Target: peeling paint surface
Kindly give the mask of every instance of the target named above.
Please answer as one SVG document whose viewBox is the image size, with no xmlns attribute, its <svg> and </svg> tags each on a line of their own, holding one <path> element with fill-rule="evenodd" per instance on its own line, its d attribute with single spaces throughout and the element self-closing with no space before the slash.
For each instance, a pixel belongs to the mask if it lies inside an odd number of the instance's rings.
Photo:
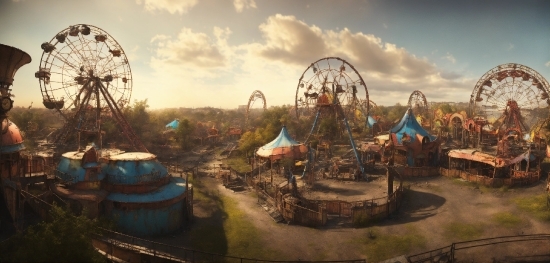
<svg viewBox="0 0 550 263">
<path fill-rule="evenodd" d="M 109 216 L 116 219 L 118 229 L 123 232 L 138 236 L 151 236 L 168 234 L 180 229 L 183 224 L 183 212 L 184 202 L 183 200 L 167 207 L 159 208 L 154 210 L 148 209 L 129 210 L 125 211 L 121 209 L 113 209 Z"/>
<path fill-rule="evenodd" d="M 180 229 L 183 224 L 185 201 L 186 200 L 182 198 L 186 191 L 185 179 L 181 178 L 171 178 L 170 182 L 154 191 L 142 194 L 134 194 L 110 193 L 105 200 L 113 204 L 107 211 L 107 215 L 112 218 L 117 222 L 117 226 L 121 231 L 138 236 L 150 236 L 167 234 Z M 177 200 L 175 203 L 168 201 Z"/>
<path fill-rule="evenodd" d="M 126 184 L 130 185 L 157 181 L 162 178 L 168 176 L 167 170 L 156 158 L 153 154 L 143 153 L 124 153 L 115 156 L 111 156 L 107 165 L 102 166 L 102 170 L 107 176 L 108 182 L 112 184 Z"/>
<path fill-rule="evenodd" d="M 154 191 L 146 193 L 140 194 L 128 194 L 112 192 L 107 196 L 107 200 L 116 202 L 131 203 L 143 203 L 160 202 L 172 199 L 185 194 L 186 189 L 185 186 L 185 179 L 181 178 L 171 178 L 170 183 L 163 186 Z"/>
<path fill-rule="evenodd" d="M 2 122 L 2 130 L 3 132 L 1 137 L 0 152 L 4 154 L 9 153 L 17 152 L 25 149 L 23 142 L 23 138 L 19 129 L 15 124 L 6 118 L 7 122 Z"/>
<path fill-rule="evenodd" d="M 82 158 L 85 152 L 67 152 L 62 155 L 58 164 L 56 172 L 56 176 L 60 177 L 62 180 L 74 183 L 86 181 L 86 169 L 82 165 Z M 105 179 L 105 173 L 97 173 L 96 178 L 95 176 L 94 181 L 99 181 Z M 86 163 L 87 166 L 93 165 L 93 163 Z"/>
</svg>

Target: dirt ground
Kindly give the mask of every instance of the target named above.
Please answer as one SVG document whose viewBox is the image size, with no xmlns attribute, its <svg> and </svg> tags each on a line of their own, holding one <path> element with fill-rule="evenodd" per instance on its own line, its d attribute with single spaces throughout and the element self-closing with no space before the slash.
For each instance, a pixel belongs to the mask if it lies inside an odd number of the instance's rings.
<svg viewBox="0 0 550 263">
<path fill-rule="evenodd" d="M 513 199 L 538 195 L 545 193 L 545 185 L 542 181 L 532 186 L 509 189 L 491 189 L 481 188 L 463 181 L 440 176 L 427 178 L 406 180 L 404 184 L 407 188 L 404 201 L 398 213 L 386 220 L 364 228 L 352 228 L 331 224 L 321 228 L 313 228 L 283 223 L 275 223 L 262 206 L 258 204 L 258 199 L 248 190 L 237 192 L 225 188 L 214 177 L 206 177 L 201 179 L 204 186 L 237 202 L 239 209 L 244 212 L 247 219 L 261 234 L 266 249 L 278 251 L 278 257 L 268 260 L 330 260 L 365 259 L 369 262 L 375 262 L 404 254 L 411 255 L 446 246 L 459 241 L 511 235 L 550 233 L 550 223 L 544 222 L 521 210 L 514 203 Z M 384 176 L 371 182 L 363 182 L 356 184 L 338 181 L 325 181 L 317 186 L 325 195 L 340 198 L 356 197 L 352 192 L 369 195 L 384 194 L 387 189 Z M 495 246 L 482 249 L 462 251 L 458 257 L 469 262 L 485 262 L 489 259 L 504 262 L 499 256 L 508 255 L 510 246 Z M 191 227 L 197 227 L 222 218 L 216 218 L 219 214 L 212 213 L 206 203 L 199 202 L 194 205 L 195 222 Z M 154 239 L 160 242 L 192 246 L 188 230 L 175 236 Z M 527 252 L 523 246 L 514 254 L 531 253 L 548 253 L 550 249 L 550 242 L 527 247 Z M 512 215 L 515 219 L 511 224 L 499 223 L 494 219 L 499 215 Z M 219 163 L 221 157 L 213 155 L 203 167 L 213 162 Z M 371 248 L 388 251 L 373 256 Z M 314 199 L 316 194 L 311 194 Z"/>
</svg>

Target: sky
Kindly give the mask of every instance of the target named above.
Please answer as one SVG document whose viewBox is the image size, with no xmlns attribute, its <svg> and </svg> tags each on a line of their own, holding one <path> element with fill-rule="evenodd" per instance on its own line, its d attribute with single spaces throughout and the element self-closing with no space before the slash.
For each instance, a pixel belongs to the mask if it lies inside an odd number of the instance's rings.
<svg viewBox="0 0 550 263">
<path fill-rule="evenodd" d="M 550 75 L 550 1 L 465 0 L 461 1 L 409 0 L 392 1 L 386 0 L 312 0 L 97 0 L 93 1 L 67 0 L 0 0 L 0 43 L 16 47 L 28 53 L 32 59 L 31 63 L 20 68 L 13 82 L 14 106 L 43 107 L 39 81 L 33 74 L 38 70 L 43 52 L 40 45 L 51 40 L 58 33 L 74 24 L 88 24 L 103 29 L 119 43 L 128 59 L 133 79 L 131 101 L 147 100 L 151 109 L 187 107 L 211 107 L 231 109 L 247 104 L 250 96 L 256 90 L 262 91 L 269 106 L 294 105 L 299 78 L 312 62 L 327 57 L 339 57 L 355 67 L 366 84 L 370 99 L 378 105 L 406 104 L 412 92 L 418 90 L 424 93 L 428 102 L 468 102 L 476 83 L 486 72 L 503 63 L 517 63 L 530 67 L 548 80 Z"/>
</svg>

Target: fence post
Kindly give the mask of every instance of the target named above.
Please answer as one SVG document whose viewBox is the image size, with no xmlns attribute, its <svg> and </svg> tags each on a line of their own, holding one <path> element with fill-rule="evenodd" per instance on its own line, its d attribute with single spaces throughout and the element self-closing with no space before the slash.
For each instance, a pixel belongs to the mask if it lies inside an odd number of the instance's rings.
<svg viewBox="0 0 550 263">
<path fill-rule="evenodd" d="M 455 253 L 455 243 L 452 243 L 451 248 L 451 256 L 450 254 L 451 258 L 451 262 L 453 263 L 455 262 L 455 258 L 454 253 L 455 255 L 454 251 Z"/>
</svg>

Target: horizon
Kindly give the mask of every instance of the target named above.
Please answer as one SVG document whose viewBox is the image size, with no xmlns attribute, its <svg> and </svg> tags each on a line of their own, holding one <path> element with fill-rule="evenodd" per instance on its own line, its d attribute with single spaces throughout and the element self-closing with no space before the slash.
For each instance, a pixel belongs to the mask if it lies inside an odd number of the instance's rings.
<svg viewBox="0 0 550 263">
<path fill-rule="evenodd" d="M 355 67 L 365 82 L 370 99 L 378 105 L 391 106 L 397 104 L 406 105 L 410 94 L 416 90 L 423 91 L 428 102 L 468 101 L 476 83 L 485 73 L 502 64 L 517 63 L 531 68 L 546 78 L 550 77 L 550 21 L 544 12 L 550 9 L 549 1 L 529 1 L 519 6 L 511 1 L 476 1 L 444 2 L 427 0 L 413 1 L 276 1 L 245 0 L 223 1 L 216 0 L 154 1 L 150 0 L 126 1 L 59 1 L 13 0 L 0 3 L 0 35 L 4 36 L 0 43 L 16 47 L 30 54 L 33 62 L 18 69 L 12 88 L 16 106 L 25 107 L 33 103 L 34 107 L 41 107 L 42 96 L 39 83 L 33 74 L 38 70 L 42 54 L 41 44 L 50 40 L 59 32 L 75 24 L 87 24 L 101 28 L 118 42 L 129 60 L 133 84 L 129 105 L 147 99 L 150 109 L 213 107 L 223 109 L 234 109 L 247 104 L 250 96 L 257 89 L 265 94 L 268 106 L 294 105 L 299 78 L 312 62 L 325 57 L 340 57 Z"/>
</svg>

